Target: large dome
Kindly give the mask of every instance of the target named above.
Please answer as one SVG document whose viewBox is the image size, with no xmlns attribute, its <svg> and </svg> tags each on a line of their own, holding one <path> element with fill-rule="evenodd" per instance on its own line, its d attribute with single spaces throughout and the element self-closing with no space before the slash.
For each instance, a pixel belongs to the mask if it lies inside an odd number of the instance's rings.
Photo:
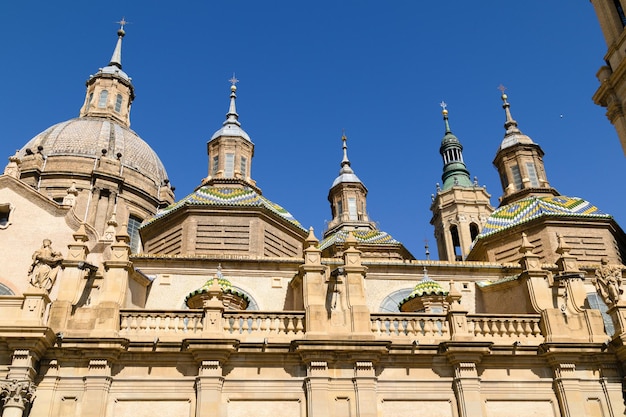
<svg viewBox="0 0 626 417">
<path fill-rule="evenodd" d="M 21 156 L 25 155 L 28 149 L 35 153 L 39 146 L 43 147 L 42 153 L 47 157 L 54 156 L 78 156 L 95 159 L 102 155 L 102 150 L 106 150 L 108 156 L 115 157 L 120 153 L 123 167 L 137 171 L 153 181 L 157 186 L 163 184 L 168 177 L 165 169 L 160 159 L 150 146 L 139 137 L 134 131 L 108 119 L 92 117 L 82 117 L 69 120 L 52 126 L 30 140 L 20 151 Z"/>
</svg>

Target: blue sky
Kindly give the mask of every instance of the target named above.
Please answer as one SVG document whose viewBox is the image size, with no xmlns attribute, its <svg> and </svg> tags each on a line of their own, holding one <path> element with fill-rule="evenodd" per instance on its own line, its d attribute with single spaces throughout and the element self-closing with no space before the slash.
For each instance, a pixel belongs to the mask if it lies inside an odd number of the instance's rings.
<svg viewBox="0 0 626 417">
<path fill-rule="evenodd" d="M 590 100 L 598 85 L 595 73 L 603 63 L 606 46 L 590 2 L 565 0 L 512 2 L 496 1 L 323 1 L 218 1 L 2 2 L 0 40 L 3 51 L 0 155 L 7 157 L 48 126 L 77 116 L 84 98 L 86 78 L 108 63 L 116 41 L 117 22 L 124 16 L 129 22 L 123 48 L 123 68 L 133 79 L 137 95 L 131 114 L 131 127 L 161 156 L 179 200 L 191 192 L 207 174 L 206 140 L 221 126 L 228 108 L 229 80 L 234 71 L 239 81 L 237 107 L 241 123 L 256 145 L 252 174 L 266 197 L 288 209 L 305 227 L 313 226 L 319 238 L 331 216 L 326 194 L 340 168 L 342 128 L 347 132 L 351 165 L 368 189 L 368 212 L 379 227 L 404 243 L 417 258 L 424 258 L 424 238 L 430 241 L 431 251 L 436 253 L 429 205 L 443 169 L 438 147 L 444 132 L 439 101 L 447 101 L 452 130 L 461 140 L 468 169 L 486 186 L 495 207 L 502 192 L 492 160 L 504 133 L 499 84 L 506 85 L 512 112 L 522 131 L 543 147 L 548 180 L 561 194 L 586 198 L 625 226 L 623 174 L 624 158 L 615 132 L 605 116 L 605 111 Z"/>
</svg>

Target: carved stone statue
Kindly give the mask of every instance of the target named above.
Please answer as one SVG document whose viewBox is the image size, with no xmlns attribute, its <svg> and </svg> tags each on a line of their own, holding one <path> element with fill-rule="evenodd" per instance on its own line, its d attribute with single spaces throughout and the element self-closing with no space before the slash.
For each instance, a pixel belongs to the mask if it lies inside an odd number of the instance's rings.
<svg viewBox="0 0 626 417">
<path fill-rule="evenodd" d="M 53 250 L 49 239 L 44 239 L 43 241 L 42 248 L 35 251 L 32 256 L 33 262 L 30 267 L 28 272 L 30 276 L 30 283 L 35 287 L 50 291 L 54 284 L 62 259 L 63 259 L 61 253 Z"/>
<path fill-rule="evenodd" d="M 609 265 L 607 258 L 602 258 L 602 265 L 595 272 L 596 277 L 594 283 L 598 292 L 609 307 L 617 303 L 621 298 L 623 291 L 621 288 L 622 280 L 622 267 L 618 265 Z"/>
</svg>

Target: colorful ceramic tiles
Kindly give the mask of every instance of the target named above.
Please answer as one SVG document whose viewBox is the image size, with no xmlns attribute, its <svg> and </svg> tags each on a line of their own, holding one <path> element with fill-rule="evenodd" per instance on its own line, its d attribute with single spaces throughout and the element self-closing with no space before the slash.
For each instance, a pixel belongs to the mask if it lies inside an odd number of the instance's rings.
<svg viewBox="0 0 626 417">
<path fill-rule="evenodd" d="M 538 197 L 534 196 L 510 204 L 499 208 L 491 214 L 477 239 L 491 235 L 498 232 L 543 216 L 570 216 L 596 218 L 611 218 L 611 216 L 600 211 L 598 208 L 587 201 L 576 197 L 558 196 Z"/>
<path fill-rule="evenodd" d="M 387 233 L 382 231 L 365 229 L 367 230 L 355 230 L 351 231 L 355 237 L 357 241 L 361 244 L 386 245 L 393 245 L 400 244 L 400 242 L 396 240 Z M 340 230 L 325 238 L 320 244 L 320 249 L 324 249 L 334 244 L 344 243 L 348 236 L 348 231 L 344 230 Z"/>
<path fill-rule="evenodd" d="M 166 216 L 173 212 L 178 210 L 185 206 L 195 206 L 199 205 L 203 206 L 246 207 L 262 207 L 267 209 L 300 228 L 304 230 L 300 223 L 285 209 L 269 200 L 250 188 L 227 188 L 206 186 L 201 187 L 191 194 L 174 204 L 160 211 L 153 217 L 145 222 L 142 226 L 153 222 L 158 219 Z"/>
</svg>

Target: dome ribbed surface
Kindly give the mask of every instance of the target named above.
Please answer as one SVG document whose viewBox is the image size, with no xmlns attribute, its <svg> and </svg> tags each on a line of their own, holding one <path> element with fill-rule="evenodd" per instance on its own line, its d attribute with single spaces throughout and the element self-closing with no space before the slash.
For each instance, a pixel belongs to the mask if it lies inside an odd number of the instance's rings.
<svg viewBox="0 0 626 417">
<path fill-rule="evenodd" d="M 20 154 L 24 156 L 26 149 L 30 148 L 33 152 L 37 151 L 38 146 L 43 146 L 43 153 L 46 157 L 55 156 L 78 156 L 96 159 L 102 155 L 102 149 L 107 149 L 107 156 L 114 158 L 121 152 L 123 166 L 137 171 L 154 181 L 156 185 L 161 185 L 167 177 L 166 171 L 160 159 L 151 147 L 137 135 L 134 131 L 108 119 L 92 117 L 83 117 L 69 120 L 52 126 L 34 137 L 21 149 Z"/>
</svg>

